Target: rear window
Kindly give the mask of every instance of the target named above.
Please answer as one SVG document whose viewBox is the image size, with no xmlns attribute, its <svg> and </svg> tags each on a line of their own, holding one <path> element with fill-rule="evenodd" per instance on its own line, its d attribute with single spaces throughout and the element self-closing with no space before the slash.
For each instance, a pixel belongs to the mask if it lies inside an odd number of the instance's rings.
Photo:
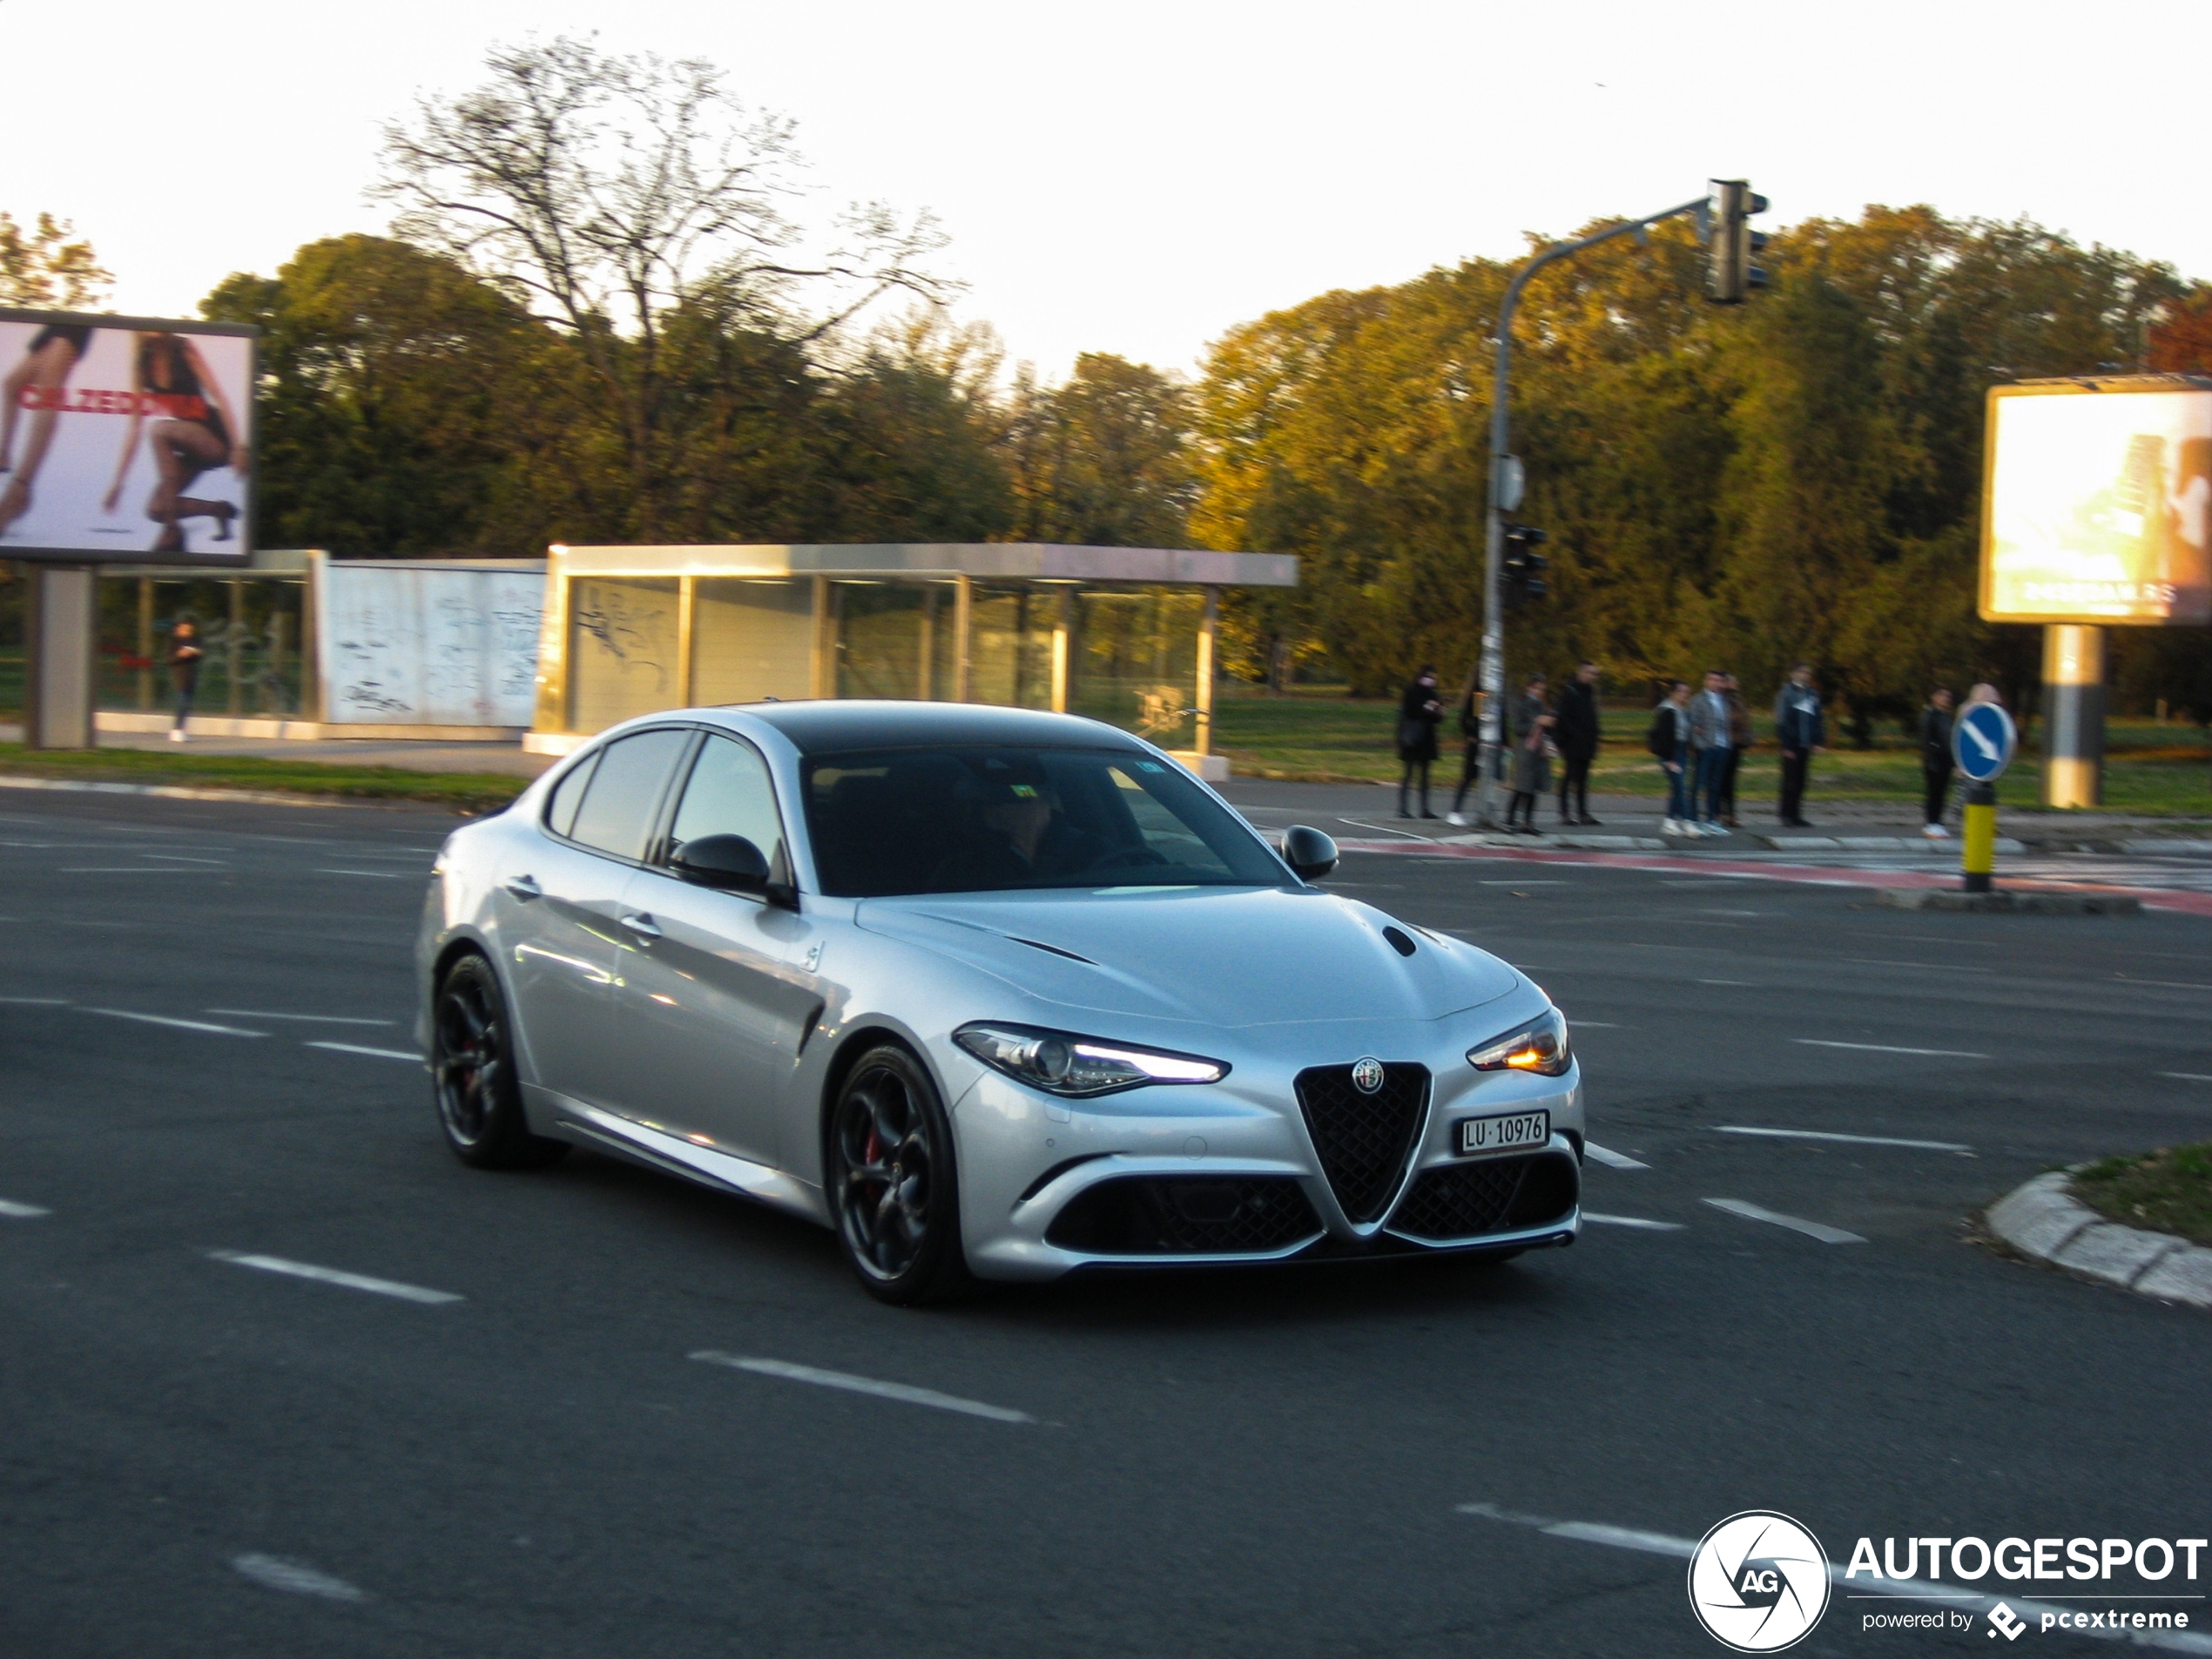
<svg viewBox="0 0 2212 1659">
<path fill-rule="evenodd" d="M 569 833 L 570 838 L 590 847 L 631 860 L 643 860 L 658 804 L 670 776 L 691 734 L 688 730 L 664 728 L 644 732 L 617 740 L 601 752 Z"/>
<path fill-rule="evenodd" d="M 1288 880 L 1282 867 L 1245 826 L 1177 766 L 1126 751 L 950 746 L 815 755 L 806 763 L 805 803 L 818 872 L 826 894 L 854 897 L 1009 889 L 1204 885 L 1273 886 Z"/>
</svg>

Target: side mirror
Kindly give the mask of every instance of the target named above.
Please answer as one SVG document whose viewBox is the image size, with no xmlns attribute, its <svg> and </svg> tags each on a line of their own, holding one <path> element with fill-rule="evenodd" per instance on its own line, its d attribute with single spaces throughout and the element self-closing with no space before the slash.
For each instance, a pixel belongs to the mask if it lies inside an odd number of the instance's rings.
<svg viewBox="0 0 2212 1659">
<path fill-rule="evenodd" d="M 1304 826 L 1292 826 L 1285 833 L 1280 855 L 1300 879 L 1311 881 L 1325 879 L 1335 869 L 1339 859 L 1339 848 L 1332 838 L 1317 829 Z"/>
<path fill-rule="evenodd" d="M 751 840 L 732 833 L 703 836 L 680 844 L 670 857 L 671 867 L 679 877 L 694 884 L 725 890 L 764 894 L 769 883 L 769 861 Z"/>
</svg>

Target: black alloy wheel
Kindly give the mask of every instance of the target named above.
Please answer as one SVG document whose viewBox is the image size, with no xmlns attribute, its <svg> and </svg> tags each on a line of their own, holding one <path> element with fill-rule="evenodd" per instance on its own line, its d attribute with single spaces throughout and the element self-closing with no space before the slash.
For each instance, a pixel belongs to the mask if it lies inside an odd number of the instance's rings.
<svg viewBox="0 0 2212 1659">
<path fill-rule="evenodd" d="M 442 980 L 434 1008 L 432 1069 L 435 1098 L 448 1144 L 464 1163 L 483 1169 L 536 1168 L 550 1164 L 567 1154 L 568 1144 L 531 1134 L 522 1104 L 504 999 L 492 969 L 485 959 L 473 954 L 458 959 Z"/>
<path fill-rule="evenodd" d="M 886 1043 L 864 1054 L 846 1076 L 832 1113 L 829 1136 L 829 1190 L 842 1250 L 865 1288 L 882 1300 L 907 1306 L 942 1299 L 965 1285 L 968 1277 L 960 1234 L 958 1193 L 949 1123 L 930 1076 L 912 1054 L 902 1047 Z"/>
</svg>

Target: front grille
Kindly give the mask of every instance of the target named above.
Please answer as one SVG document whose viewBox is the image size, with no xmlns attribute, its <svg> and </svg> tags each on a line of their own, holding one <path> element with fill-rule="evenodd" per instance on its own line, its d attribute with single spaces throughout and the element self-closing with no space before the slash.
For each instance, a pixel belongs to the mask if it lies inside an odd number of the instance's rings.
<svg viewBox="0 0 2212 1659">
<path fill-rule="evenodd" d="M 1322 1232 L 1322 1224 L 1296 1179 L 1277 1177 L 1133 1176 L 1105 1180 L 1078 1195 L 1056 1217 L 1047 1231 L 1047 1242 L 1062 1249 L 1101 1255 L 1236 1255 L 1276 1252 Z"/>
<path fill-rule="evenodd" d="M 1352 1083 L 1352 1066 L 1315 1067 L 1299 1073 L 1294 1082 L 1302 1113 L 1330 1186 L 1348 1218 L 1361 1224 L 1379 1218 L 1397 1190 L 1426 1118 L 1430 1075 L 1420 1063 L 1386 1063 L 1384 1085 L 1372 1095 L 1363 1094 Z"/>
<path fill-rule="evenodd" d="M 1577 1199 L 1579 1186 L 1571 1159 L 1559 1152 L 1494 1158 L 1428 1170 L 1417 1178 L 1391 1220 L 1391 1231 L 1410 1237 L 1440 1241 L 1474 1238 L 1493 1232 L 1521 1231 L 1564 1218 Z"/>
</svg>

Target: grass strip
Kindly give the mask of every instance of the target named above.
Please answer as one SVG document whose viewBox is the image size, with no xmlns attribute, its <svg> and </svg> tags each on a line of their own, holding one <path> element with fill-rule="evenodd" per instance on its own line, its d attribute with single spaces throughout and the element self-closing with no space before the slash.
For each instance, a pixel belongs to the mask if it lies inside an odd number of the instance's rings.
<svg viewBox="0 0 2212 1659">
<path fill-rule="evenodd" d="M 528 786 L 529 779 L 492 773 L 433 772 L 388 766 L 351 766 L 278 759 L 170 754 L 119 748 L 84 751 L 28 751 L 20 744 L 0 743 L 0 771 L 17 775 L 80 781 L 242 789 L 346 799 L 426 802 L 470 813 L 499 810 Z"/>
<path fill-rule="evenodd" d="M 2073 1187 L 2081 1200 L 2111 1219 L 2129 1225 L 2175 1234 L 2199 1244 L 2212 1245 L 2212 1142 L 2159 1150 L 2143 1156 L 2107 1158 L 2074 1175 Z"/>
</svg>

